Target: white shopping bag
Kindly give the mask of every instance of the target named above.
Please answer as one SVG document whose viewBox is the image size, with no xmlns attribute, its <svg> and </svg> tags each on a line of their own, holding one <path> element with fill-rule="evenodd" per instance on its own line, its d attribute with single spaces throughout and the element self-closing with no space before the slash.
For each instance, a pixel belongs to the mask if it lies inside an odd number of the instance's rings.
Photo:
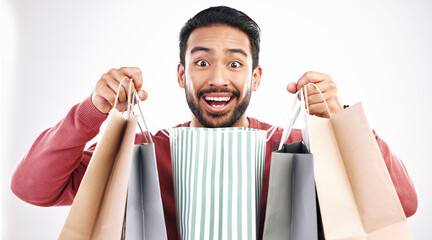
<svg viewBox="0 0 432 240">
<path fill-rule="evenodd" d="M 183 127 L 172 129 L 170 138 L 174 184 L 178 220 L 181 239 L 256 239 L 258 231 L 265 155 L 266 137 L 267 131 L 247 128 L 190 128 Z"/>
</svg>

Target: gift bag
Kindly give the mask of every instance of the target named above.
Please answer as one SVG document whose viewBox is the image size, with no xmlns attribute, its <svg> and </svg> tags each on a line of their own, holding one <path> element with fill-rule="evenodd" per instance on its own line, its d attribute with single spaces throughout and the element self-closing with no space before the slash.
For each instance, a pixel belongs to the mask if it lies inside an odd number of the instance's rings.
<svg viewBox="0 0 432 240">
<path fill-rule="evenodd" d="M 115 109 L 117 100 L 114 107 L 110 113 L 108 125 L 100 141 L 97 145 L 81 183 L 69 213 L 59 237 L 60 240 L 112 239 L 120 239 L 122 230 L 124 216 L 129 175 L 135 136 L 135 132 L 138 116 L 129 116 L 130 112 L 130 103 L 129 105 L 126 119 Z"/>
<path fill-rule="evenodd" d="M 170 138 L 174 185 L 179 232 L 182 239 L 256 239 L 258 230 L 265 152 L 266 131 L 256 129 L 244 128 L 189 128 L 182 127 L 171 129 Z"/>
<path fill-rule="evenodd" d="M 269 186 L 263 236 L 263 240 L 278 240 L 276 239 L 301 240 L 305 239 L 310 240 L 317 239 L 317 224 L 316 201 L 313 165 L 313 157 L 302 142 L 296 142 L 288 145 L 283 145 L 283 149 L 272 152 L 269 181 Z"/>
<path fill-rule="evenodd" d="M 167 239 L 166 229 L 160 190 L 158 173 L 157 168 L 155 154 L 154 144 L 150 142 L 134 146 L 134 151 L 128 189 L 125 228 L 125 234 L 124 239 L 129 240 L 150 240 L 155 239 L 162 240 Z"/>
<path fill-rule="evenodd" d="M 305 122 L 305 111 L 295 98 L 289 110 L 291 118 L 288 123 L 284 128 L 284 132 L 280 143 L 275 142 L 274 151 L 272 151 L 269 180 L 269 185 L 263 236 L 263 240 L 276 240 L 280 239 L 297 240 L 312 240 L 317 239 L 317 223 L 316 200 L 313 165 L 313 156 L 309 152 L 306 146 L 303 142 L 296 142 L 288 145 L 283 143 L 287 141 L 292 128 L 300 113 L 301 119 Z M 303 129 L 304 138 L 307 142 L 307 129 Z"/>
<path fill-rule="evenodd" d="M 380 240 L 411 239 L 409 228 L 400 202 L 371 129 L 369 125 L 361 103 L 358 103 L 333 115 L 330 119 L 319 118 L 314 116 L 307 116 L 307 123 L 309 132 L 310 150 L 314 156 L 315 180 L 325 238 L 329 240 L 338 239 L 357 239 Z"/>
</svg>

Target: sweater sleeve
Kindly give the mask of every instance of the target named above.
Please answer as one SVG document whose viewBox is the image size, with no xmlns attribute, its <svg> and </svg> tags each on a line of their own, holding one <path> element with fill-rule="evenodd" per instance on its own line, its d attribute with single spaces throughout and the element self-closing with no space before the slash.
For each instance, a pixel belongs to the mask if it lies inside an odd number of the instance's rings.
<svg viewBox="0 0 432 240">
<path fill-rule="evenodd" d="M 418 204 L 418 197 L 413 183 L 404 165 L 400 159 L 394 154 L 390 150 L 386 142 L 384 141 L 373 131 L 384 160 L 388 171 L 398 196 L 405 213 L 406 217 L 414 215 L 417 210 Z"/>
<path fill-rule="evenodd" d="M 74 106 L 68 113 L 65 118 L 58 123 L 53 127 L 42 132 L 22 159 L 12 175 L 11 182 L 11 190 L 19 198 L 28 203 L 40 206 L 53 206 L 70 205 L 77 191 L 91 157 L 95 147 L 95 145 L 84 151 L 86 143 L 92 139 L 98 134 L 100 126 L 106 119 L 108 115 L 102 113 L 91 103 L 91 95 L 81 103 Z"/>
</svg>

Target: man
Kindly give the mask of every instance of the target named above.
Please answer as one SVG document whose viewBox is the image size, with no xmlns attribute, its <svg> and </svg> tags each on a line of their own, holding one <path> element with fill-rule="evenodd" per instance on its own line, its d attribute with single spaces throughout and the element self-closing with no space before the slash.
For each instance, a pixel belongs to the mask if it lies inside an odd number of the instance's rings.
<svg viewBox="0 0 432 240">
<path fill-rule="evenodd" d="M 202 11 L 187 22 L 180 33 L 180 62 L 177 68 L 177 78 L 179 86 L 185 89 L 186 99 L 192 113 L 191 121 L 178 126 L 203 127 L 247 127 L 267 130 L 272 126 L 246 116 L 245 112 L 248 106 L 252 91 L 256 91 L 260 85 L 262 69 L 259 63 L 260 33 L 258 25 L 244 13 L 228 7 L 214 7 Z M 119 94 L 118 110 L 123 111 L 126 107 L 127 85 L 134 84 L 140 99 L 145 100 L 148 93 L 142 90 L 143 80 L 141 70 L 133 67 L 124 67 L 119 69 L 113 69 L 104 74 L 98 82 L 92 95 L 81 103 L 74 106 L 63 120 L 53 127 L 45 131 L 38 137 L 13 174 L 11 188 L 16 195 L 25 201 L 40 206 L 67 205 L 71 204 L 75 195 L 95 147 L 84 150 L 85 144 L 98 134 L 100 126 L 107 117 L 107 113 L 112 109 L 120 81 L 127 77 Z M 169 239 L 178 239 L 169 141 L 168 137 L 159 132 L 152 138 L 154 139 L 163 205 Z M 315 88 L 305 85 L 311 82 L 316 84 L 321 90 L 332 115 L 343 109 L 338 99 L 336 86 L 329 75 L 315 72 L 306 72 L 296 83 L 287 84 L 287 91 L 294 93 L 303 87 L 307 87 L 310 114 L 322 117 L 330 117 L 325 104 Z M 399 198 L 407 216 L 413 215 L 417 208 L 417 196 L 413 185 L 402 163 L 390 151 L 386 143 L 375 135 Z M 267 144 L 261 214 L 262 220 L 265 215 L 271 150 L 274 141 L 280 140 L 282 129 L 278 129 Z M 287 142 L 301 141 L 301 135 L 299 130 L 293 130 Z M 138 133 L 135 142 L 140 143 L 144 141 L 144 137 Z M 262 234 L 263 221 L 261 221 L 260 232 Z"/>
</svg>

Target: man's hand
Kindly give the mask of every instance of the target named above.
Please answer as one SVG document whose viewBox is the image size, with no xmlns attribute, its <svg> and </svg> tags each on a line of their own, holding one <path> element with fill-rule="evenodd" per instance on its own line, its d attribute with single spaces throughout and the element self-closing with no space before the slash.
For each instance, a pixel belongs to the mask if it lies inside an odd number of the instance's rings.
<svg viewBox="0 0 432 240">
<path fill-rule="evenodd" d="M 317 89 L 312 85 L 306 85 L 309 83 L 313 83 L 321 90 L 332 115 L 342 110 L 343 108 L 338 99 L 337 92 L 337 88 L 330 75 L 327 74 L 309 71 L 304 74 L 296 83 L 291 83 L 287 85 L 287 90 L 291 93 L 295 93 L 303 87 L 305 86 L 307 91 L 309 113 L 316 116 L 329 118 L 330 116 L 323 100 Z"/>
<path fill-rule="evenodd" d="M 100 79 L 96 84 L 95 89 L 92 95 L 92 102 L 95 107 L 100 111 L 104 113 L 108 113 L 114 106 L 116 95 L 121 81 L 126 78 L 126 79 L 122 84 L 123 87 L 121 88 L 118 99 L 117 110 L 124 111 L 127 107 L 127 100 L 129 85 L 132 79 L 137 92 L 137 96 L 142 100 L 146 100 L 148 95 L 147 92 L 141 89 L 143 83 L 142 72 L 139 68 L 133 67 L 123 67 L 119 69 L 112 69 L 106 73 L 102 75 Z"/>
</svg>

